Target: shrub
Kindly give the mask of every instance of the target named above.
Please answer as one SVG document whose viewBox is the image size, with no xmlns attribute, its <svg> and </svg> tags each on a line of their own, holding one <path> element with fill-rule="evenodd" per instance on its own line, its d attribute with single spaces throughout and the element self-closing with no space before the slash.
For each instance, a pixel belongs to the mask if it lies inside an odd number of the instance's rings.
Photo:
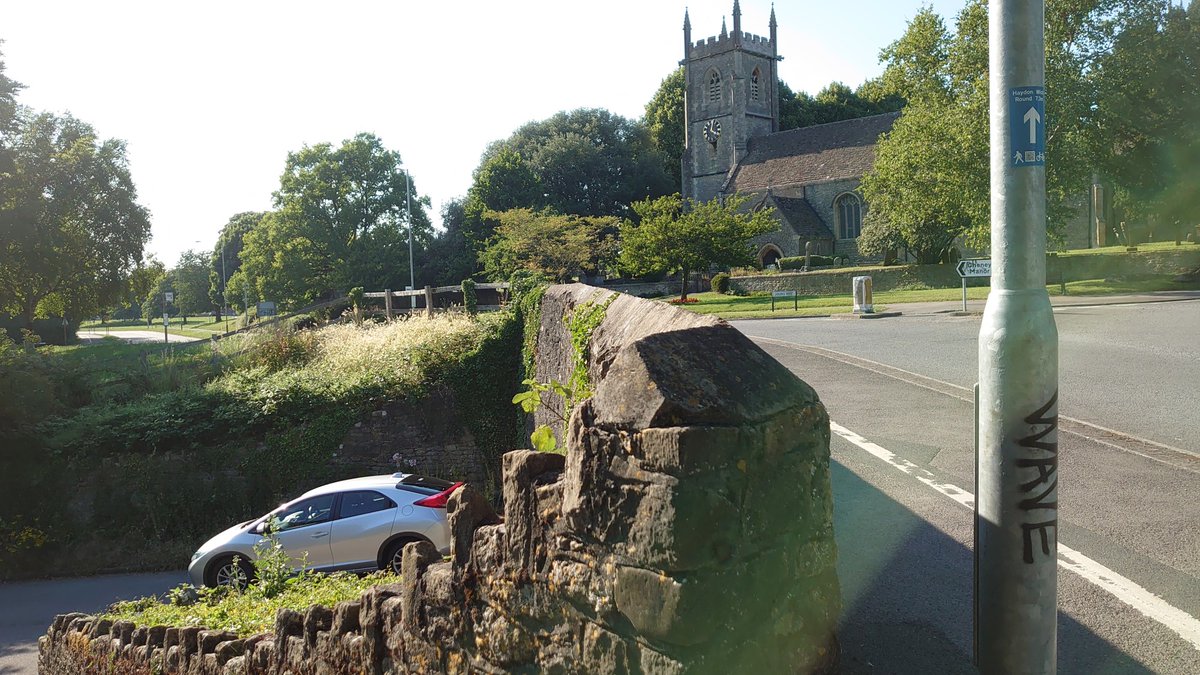
<svg viewBox="0 0 1200 675">
<path fill-rule="evenodd" d="M 717 274 L 712 277 L 710 286 L 712 291 L 717 293 L 726 294 L 729 292 L 730 282 L 730 275 L 723 272 Z"/>
<path fill-rule="evenodd" d="M 464 302 L 464 307 L 468 314 L 473 315 L 477 313 L 478 301 L 475 287 L 476 285 L 472 279 L 466 279 L 461 282 L 461 286 Z"/>
<path fill-rule="evenodd" d="M 811 258 L 812 267 L 832 266 L 845 263 L 846 259 L 844 256 L 830 256 L 813 254 Z M 801 270 L 805 265 L 806 260 L 805 256 L 785 257 L 779 260 L 779 268 L 782 270 Z"/>
</svg>

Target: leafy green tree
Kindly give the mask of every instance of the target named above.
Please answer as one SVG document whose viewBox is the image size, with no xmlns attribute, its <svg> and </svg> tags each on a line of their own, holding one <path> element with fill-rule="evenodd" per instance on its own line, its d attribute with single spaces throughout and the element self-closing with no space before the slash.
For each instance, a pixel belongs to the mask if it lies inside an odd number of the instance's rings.
<svg viewBox="0 0 1200 675">
<path fill-rule="evenodd" d="M 511 209 L 504 212 L 488 212 L 487 217 L 499 223 L 488 246 L 480 255 L 480 260 L 488 276 L 494 280 L 507 280 L 518 268 L 540 272 L 560 282 L 566 282 L 585 273 L 593 273 L 602 269 L 611 258 L 615 247 L 613 234 L 617 228 L 618 219 L 611 217 L 600 217 L 561 215 L 548 211 L 536 212 L 530 209 Z"/>
<path fill-rule="evenodd" d="M 880 54 L 888 66 L 870 88 L 874 95 L 896 95 L 908 101 L 899 120 L 877 145 L 874 169 L 863 179 L 862 190 L 871 209 L 863 229 L 869 246 L 899 233 L 907 249 L 923 262 L 937 262 L 960 234 L 975 248 L 987 248 L 990 242 L 988 52 L 988 20 L 985 0 L 971 0 L 958 16 L 953 34 L 930 8 L 922 9 L 911 21 L 904 35 Z M 1050 237 L 1056 238 L 1087 187 L 1096 157 L 1088 151 L 1087 132 L 1096 104 L 1088 79 L 1102 55 L 1109 51 L 1130 7 L 1149 0 L 1048 0 L 1046 9 L 1047 115 L 1047 209 Z M 873 227 L 888 227 L 888 234 L 868 232 Z"/>
<path fill-rule="evenodd" d="M 673 186 L 648 132 L 642 125 L 601 109 L 581 109 L 568 112 L 560 112 L 548 119 L 524 125 L 506 140 L 495 143 L 486 151 L 469 194 L 469 200 L 480 210 L 502 211 L 517 207 L 536 209 L 548 207 L 559 213 L 569 213 L 584 216 L 625 216 L 632 201 L 666 194 Z M 517 189 L 506 189 L 512 183 Z"/>
<path fill-rule="evenodd" d="M 213 309 L 209 295 L 210 255 L 204 252 L 189 250 L 182 253 L 176 266 L 172 271 L 174 286 L 176 308 L 184 317 L 206 313 Z"/>
<path fill-rule="evenodd" d="M 222 228 L 209 261 L 209 299 L 212 307 L 220 309 L 227 302 L 222 296 L 229 277 L 236 273 L 241 264 L 240 256 L 245 235 L 260 223 L 267 214 L 263 212 L 243 212 L 233 215 Z"/>
<path fill-rule="evenodd" d="M 178 310 L 174 302 L 167 302 L 165 297 L 166 293 L 175 291 L 174 276 L 171 271 L 167 271 L 155 279 L 149 291 L 141 301 L 141 312 L 143 319 L 150 323 L 160 319 L 164 312 L 170 316 L 178 315 Z"/>
<path fill-rule="evenodd" d="M 687 299 L 687 281 L 690 273 L 714 266 L 725 267 L 750 264 L 753 260 L 752 238 L 779 228 L 771 212 L 766 210 L 752 211 L 743 208 L 750 197 L 737 195 L 701 202 L 683 199 L 677 194 L 635 202 L 632 207 L 640 221 L 625 220 L 620 229 L 621 242 L 620 261 L 622 266 L 635 274 L 647 274 L 666 271 L 680 274 L 682 279 L 681 299 Z"/>
<path fill-rule="evenodd" d="M 399 154 L 385 148 L 379 138 L 370 134 L 359 134 L 336 148 L 326 142 L 289 154 L 275 199 L 276 210 L 244 235 L 240 269 L 230 278 L 230 287 L 240 274 L 242 287 L 257 299 L 271 299 L 290 309 L 320 298 L 331 297 L 356 285 L 370 289 L 403 288 L 409 276 L 408 232 L 411 224 L 415 248 L 425 249 L 433 232 L 426 214 L 427 198 L 418 198 L 416 183 L 411 183 L 411 223 L 406 205 L 406 177 Z"/>
<path fill-rule="evenodd" d="M 1095 148 L 1103 174 L 1115 184 L 1119 205 L 1127 217 L 1161 222 L 1176 239 L 1181 235 L 1180 223 L 1196 223 L 1200 209 L 1200 196 L 1195 189 L 1195 176 L 1200 175 L 1200 133 L 1196 125 L 1196 110 L 1200 109 L 1200 4 L 1194 1 L 1186 8 L 1165 1 L 1148 3 L 1144 10 L 1129 17 L 1111 50 L 1101 56 L 1094 80 L 1096 88 L 1095 122 L 1089 129 L 1091 146 Z"/>
<path fill-rule="evenodd" d="M 141 258 L 151 231 L 147 211 L 138 203 L 121 140 L 99 140 L 91 127 L 69 115 L 25 112 L 18 115 L 17 127 L 12 136 L 12 171 L 4 175 L 0 191 L 0 301 L 0 309 L 22 317 L 27 327 L 51 306 L 76 318 L 94 313 L 116 302 L 125 290 L 129 275 Z"/>
<path fill-rule="evenodd" d="M 421 259 L 420 275 L 429 285 L 442 286 L 450 285 L 474 276 L 478 270 L 478 262 L 475 250 L 467 236 L 468 221 L 465 200 L 460 197 L 444 203 L 442 210 L 442 230 L 436 233 Z"/>
<path fill-rule="evenodd" d="M 681 185 L 681 162 L 685 141 L 685 72 L 683 67 L 679 67 L 664 79 L 653 97 L 646 105 L 642 123 L 649 132 L 651 141 L 663 161 L 664 169 L 673 185 Z"/>
</svg>

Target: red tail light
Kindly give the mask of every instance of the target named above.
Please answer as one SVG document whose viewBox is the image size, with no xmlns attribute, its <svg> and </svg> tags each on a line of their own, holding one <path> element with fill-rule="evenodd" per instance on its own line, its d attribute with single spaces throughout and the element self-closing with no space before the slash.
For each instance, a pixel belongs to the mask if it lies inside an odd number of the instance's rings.
<svg viewBox="0 0 1200 675">
<path fill-rule="evenodd" d="M 413 505 L 434 508 L 446 508 L 448 499 L 451 493 L 464 483 L 458 481 L 445 490 L 436 494 L 413 502 Z"/>
</svg>

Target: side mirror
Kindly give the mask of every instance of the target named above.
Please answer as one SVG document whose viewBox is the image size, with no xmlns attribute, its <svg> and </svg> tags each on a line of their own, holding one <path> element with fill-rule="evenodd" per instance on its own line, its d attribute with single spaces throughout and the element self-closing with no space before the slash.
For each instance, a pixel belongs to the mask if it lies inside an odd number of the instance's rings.
<svg viewBox="0 0 1200 675">
<path fill-rule="evenodd" d="M 265 533 L 266 529 L 267 521 L 264 521 L 257 524 L 253 529 L 254 533 L 261 535 Z"/>
</svg>

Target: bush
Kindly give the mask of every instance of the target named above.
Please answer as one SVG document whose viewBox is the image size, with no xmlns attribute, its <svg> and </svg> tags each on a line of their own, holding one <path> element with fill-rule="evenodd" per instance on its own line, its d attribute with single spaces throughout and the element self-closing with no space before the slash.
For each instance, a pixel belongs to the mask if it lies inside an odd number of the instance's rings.
<svg viewBox="0 0 1200 675">
<path fill-rule="evenodd" d="M 811 263 L 813 267 L 822 267 L 840 265 L 845 265 L 848 259 L 844 256 L 830 256 L 813 254 L 811 257 Z M 784 270 L 800 270 L 804 268 L 806 260 L 805 256 L 785 257 L 779 260 L 779 269 Z"/>
<path fill-rule="evenodd" d="M 475 287 L 476 285 L 472 279 L 466 279 L 461 282 L 461 286 L 464 302 L 464 307 L 468 314 L 473 315 L 477 313 L 478 301 Z"/>
<path fill-rule="evenodd" d="M 730 275 L 723 272 L 717 274 L 712 277 L 710 285 L 712 291 L 717 293 L 726 294 L 729 292 L 730 282 Z"/>
</svg>

